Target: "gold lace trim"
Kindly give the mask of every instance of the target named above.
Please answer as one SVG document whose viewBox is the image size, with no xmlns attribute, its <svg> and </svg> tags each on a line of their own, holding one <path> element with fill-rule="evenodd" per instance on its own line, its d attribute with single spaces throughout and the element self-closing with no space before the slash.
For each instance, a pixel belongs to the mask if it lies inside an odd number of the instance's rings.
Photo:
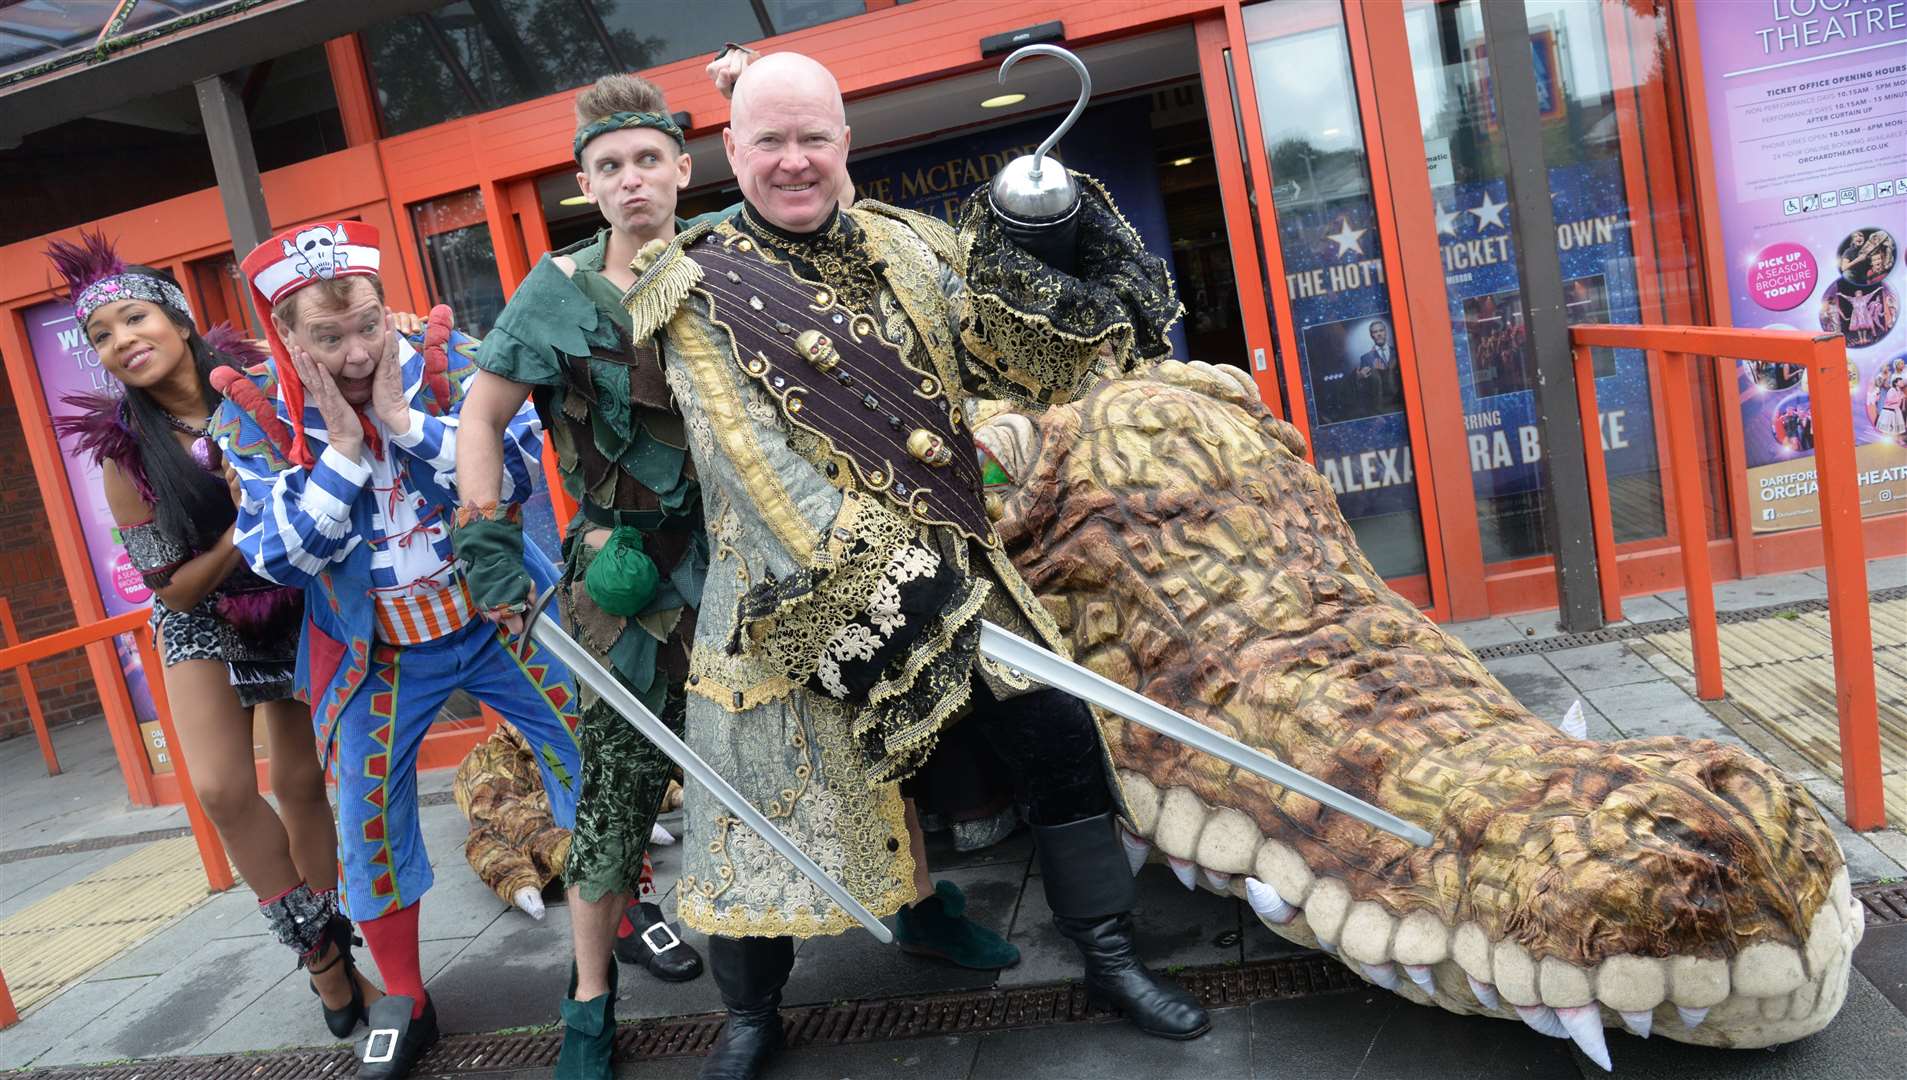
<svg viewBox="0 0 1907 1080">
<path fill-rule="evenodd" d="M 968 663 L 953 669 L 937 663 L 953 646 L 955 637 L 975 619 L 991 592 L 988 582 L 975 579 L 973 591 L 963 603 L 945 615 L 932 638 L 916 645 L 902 674 L 877 686 L 870 693 L 869 709 L 858 711 L 852 733 L 861 745 L 866 745 L 866 735 L 875 728 L 873 706 L 900 693 L 924 692 L 936 703 L 926 715 L 902 730 L 885 734 L 881 741 L 886 753 L 870 765 L 870 776 L 879 781 L 899 782 L 923 766 L 934 750 L 948 722 L 965 710 L 971 699 L 973 671 Z M 931 681 L 922 691 L 916 691 L 916 681 L 924 677 Z M 922 671 L 935 664 L 933 671 L 923 676 Z"/>
<path fill-rule="evenodd" d="M 898 785 L 866 783 L 861 757 L 848 733 L 847 708 L 815 694 L 802 694 L 790 705 L 801 719 L 794 725 L 789 747 L 803 760 L 796 772 L 801 789 L 783 791 L 768 817 L 779 822 L 794 818 L 799 804 L 808 803 L 806 822 L 789 824 L 791 835 L 816 862 L 876 916 L 884 917 L 915 901 L 915 862 Z M 701 932 L 729 936 L 830 936 L 855 929 L 860 925 L 736 818 L 724 815 L 716 821 L 721 834 L 709 841 L 707 851 L 717 858 L 717 883 L 684 874 L 678 890 L 678 915 L 683 923 Z M 807 763 L 810 739 L 821 764 L 818 779 Z"/>
<path fill-rule="evenodd" d="M 669 335 L 677 353 L 673 358 L 685 369 L 693 386 L 696 404 L 709 421 L 710 435 L 756 505 L 755 509 L 790 555 L 802 565 L 812 565 L 817 553 L 816 530 L 805 520 L 776 475 L 763 448 L 758 444 L 736 387 L 727 375 L 734 353 L 732 338 L 725 348 L 710 331 L 714 301 L 706 291 L 696 290 L 669 327 Z M 696 311 L 697 300 L 704 306 Z"/>
</svg>

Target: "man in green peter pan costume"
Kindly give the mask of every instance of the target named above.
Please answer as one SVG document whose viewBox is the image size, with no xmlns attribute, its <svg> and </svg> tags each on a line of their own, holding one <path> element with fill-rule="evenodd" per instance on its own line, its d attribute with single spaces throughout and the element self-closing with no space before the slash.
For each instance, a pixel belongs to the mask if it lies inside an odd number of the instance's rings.
<svg viewBox="0 0 1907 1080">
<path fill-rule="evenodd" d="M 654 712 L 680 732 L 697 610 L 710 558 L 699 487 L 654 341 L 633 342 L 622 296 L 637 280 L 629 265 L 643 247 L 689 226 L 674 216 L 679 192 L 691 175 L 690 155 L 658 89 L 639 77 L 614 74 L 578 94 L 575 145 L 579 187 L 609 223 L 594 238 L 543 258 L 518 289 L 478 354 L 479 372 L 465 401 L 458 453 L 460 524 L 454 538 L 477 602 L 493 618 L 510 626 L 531 600 L 522 566 L 522 526 L 497 512 L 502 426 L 531 393 L 558 455 L 564 486 L 581 507 L 566 534 L 564 575 L 558 589 L 565 624 Z M 576 977 L 562 1008 L 566 1029 L 557 1077 L 607 1077 L 614 1033 L 615 948 L 667 980 L 693 978 L 702 965 L 651 903 L 635 901 L 648 838 L 674 766 L 587 687 L 582 687 L 582 784 L 566 879 L 584 901 L 571 912 Z M 936 893 L 904 916 L 902 940 L 967 966 L 1000 967 L 1017 960 L 1017 949 L 961 917 L 958 903 Z M 626 914 L 632 933 L 618 941 L 618 918 Z"/>
</svg>

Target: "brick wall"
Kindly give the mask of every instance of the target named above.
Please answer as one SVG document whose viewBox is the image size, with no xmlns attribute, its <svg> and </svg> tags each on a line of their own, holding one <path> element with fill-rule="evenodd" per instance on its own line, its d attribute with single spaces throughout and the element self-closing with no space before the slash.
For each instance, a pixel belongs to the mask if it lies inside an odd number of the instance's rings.
<svg viewBox="0 0 1907 1080">
<path fill-rule="evenodd" d="M 18 415 L 10 396 L 0 385 L 0 593 L 9 601 L 21 639 L 30 639 L 76 625 L 76 620 L 58 563 Z M 77 650 L 32 664 L 31 670 L 48 724 L 52 727 L 99 715 L 100 707 L 85 653 Z M 30 732 L 30 719 L 14 672 L 0 673 L 0 740 Z"/>
</svg>

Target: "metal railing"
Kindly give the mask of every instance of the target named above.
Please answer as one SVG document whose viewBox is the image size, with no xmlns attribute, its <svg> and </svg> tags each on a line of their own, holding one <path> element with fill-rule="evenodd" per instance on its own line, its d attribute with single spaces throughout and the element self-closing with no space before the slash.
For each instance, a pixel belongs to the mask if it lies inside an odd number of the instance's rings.
<svg viewBox="0 0 1907 1080">
<path fill-rule="evenodd" d="M 52 755 L 50 739 L 44 734 L 33 687 L 25 676 L 27 664 L 128 633 L 132 634 L 154 703 L 160 727 L 169 748 L 182 799 L 211 891 L 220 893 L 233 887 L 234 879 L 222 842 L 197 798 L 174 724 L 163 676 L 163 668 L 153 642 L 148 609 L 139 609 L 0 649 L 0 671 L 19 669 L 35 718 L 51 775 L 58 773 L 57 760 Z M 0 1029 L 16 1023 L 19 1017 L 0 973 Z M 11 639 L 10 612 L 0 611 L 4 623 Z"/>
<path fill-rule="evenodd" d="M 1840 335 L 1701 327 L 1580 325 L 1571 329 L 1577 395 L 1584 435 L 1599 586 L 1606 619 L 1621 618 L 1621 594 L 1606 469 L 1600 446 L 1592 347 L 1635 348 L 1663 366 L 1663 409 L 1667 437 L 1662 470 L 1673 478 L 1673 497 L 1699 698 L 1718 701 L 1724 697 L 1717 618 L 1709 554 L 1690 364 L 1704 360 L 1721 365 L 1730 386 L 1737 361 L 1751 360 L 1794 365 L 1807 371 L 1814 429 L 1814 452 L 1829 607 L 1846 821 L 1857 831 L 1885 826 L 1876 680 L 1845 343 Z"/>
</svg>

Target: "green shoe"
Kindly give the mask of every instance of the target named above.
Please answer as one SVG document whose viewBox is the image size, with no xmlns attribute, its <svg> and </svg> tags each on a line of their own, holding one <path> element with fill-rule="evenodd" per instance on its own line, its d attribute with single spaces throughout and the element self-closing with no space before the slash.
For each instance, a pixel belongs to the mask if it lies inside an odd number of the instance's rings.
<svg viewBox="0 0 1907 1080">
<path fill-rule="evenodd" d="M 612 1080 L 612 1062 L 616 1032 L 614 1012 L 618 980 L 618 965 L 612 960 L 609 966 L 609 988 L 606 994 L 581 1002 L 576 1001 L 573 996 L 577 985 L 577 973 L 573 963 L 568 990 L 561 1009 L 564 1026 L 564 1039 L 553 1075 L 554 1080 Z"/>
<path fill-rule="evenodd" d="M 995 932 L 964 917 L 965 897 L 953 882 L 943 880 L 936 883 L 934 895 L 921 903 L 899 910 L 895 935 L 896 944 L 905 952 L 938 958 L 965 968 L 980 970 L 993 970 L 1012 966 L 1020 961 L 1020 951 Z"/>
</svg>

